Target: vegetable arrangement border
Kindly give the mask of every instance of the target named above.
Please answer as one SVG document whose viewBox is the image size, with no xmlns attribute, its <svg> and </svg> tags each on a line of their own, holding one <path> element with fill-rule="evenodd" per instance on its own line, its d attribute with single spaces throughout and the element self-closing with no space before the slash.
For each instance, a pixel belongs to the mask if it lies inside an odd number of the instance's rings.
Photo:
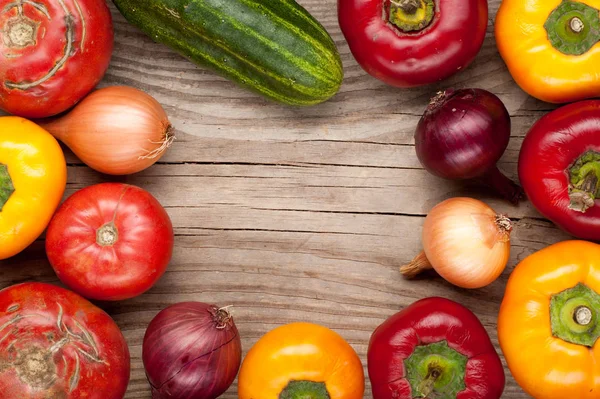
<svg viewBox="0 0 600 399">
<path fill-rule="evenodd" d="M 46 231 L 45 248 L 49 263 L 67 289 L 33 281 L 0 289 L 0 398 L 123 399 L 130 377 L 130 354 L 125 338 L 110 316 L 84 298 L 115 302 L 139 296 L 158 283 L 171 261 L 175 239 L 169 215 L 156 198 L 141 188 L 121 183 L 104 183 L 82 188 L 60 204 L 66 185 L 67 164 L 59 140 L 90 168 L 107 175 L 129 175 L 148 169 L 166 154 L 176 137 L 166 111 L 154 97 L 133 87 L 117 86 L 94 90 L 108 69 L 114 42 L 111 12 L 103 0 L 0 0 L 0 108 L 14 116 L 0 117 L 0 261 L 19 254 Z M 540 213 L 576 238 L 600 241 L 600 102 L 600 35 L 600 0 L 503 0 L 493 23 L 498 50 L 515 82 L 533 98 L 563 106 L 546 114 L 531 127 L 519 152 L 518 171 L 521 187 L 496 167 L 510 142 L 511 118 L 500 97 L 480 88 L 449 88 L 433 95 L 415 130 L 415 154 L 427 172 L 447 180 L 474 180 L 516 207 L 526 196 Z M 334 331 L 312 323 L 290 323 L 266 333 L 242 359 L 241 337 L 228 306 L 188 301 L 171 305 L 154 316 L 143 339 L 142 358 L 153 399 L 215 399 L 229 389 L 237 376 L 239 399 L 361 399 L 366 389 L 362 362 L 350 344 Z M 295 0 L 112 0 L 125 19 L 152 38 L 194 62 L 266 98 L 290 106 L 315 106 L 334 97 L 343 83 L 344 71 L 337 45 L 325 28 Z M 539 399 L 596 398 L 600 389 L 597 364 L 600 357 L 600 244 L 573 240 L 549 246 L 527 257 L 512 271 L 498 316 L 498 338 L 510 372 L 525 392 Z M 374 399 L 498 399 L 504 391 L 505 377 L 502 362 L 481 322 L 468 308 L 448 299 L 433 297 L 420 300 L 391 316 L 372 333 L 367 355 L 367 368 Z M 355 61 L 372 77 L 397 88 L 437 85 L 470 66 L 482 47 L 488 25 L 487 0 L 337 0 L 338 23 Z M 431 209 L 422 228 L 422 251 L 399 270 L 408 279 L 431 269 L 454 286 L 472 290 L 490 285 L 505 271 L 511 249 L 512 220 L 475 198 L 448 198 Z"/>
</svg>

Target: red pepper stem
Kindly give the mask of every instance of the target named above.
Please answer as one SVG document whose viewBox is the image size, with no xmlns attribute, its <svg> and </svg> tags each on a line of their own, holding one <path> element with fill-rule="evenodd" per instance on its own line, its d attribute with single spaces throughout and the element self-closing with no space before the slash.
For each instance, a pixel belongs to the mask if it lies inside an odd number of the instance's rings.
<svg viewBox="0 0 600 399">
<path fill-rule="evenodd" d="M 435 4 L 434 0 L 389 0 L 388 21 L 403 33 L 409 33 L 421 31 L 427 27 L 432 21 L 435 15 Z"/>
<path fill-rule="evenodd" d="M 569 209 L 570 209 L 584 213 L 595 204 L 595 194 L 598 190 L 598 177 L 593 173 L 588 173 L 580 185 L 578 189 L 574 190 L 572 189 L 569 195 L 570 199 Z"/>
<path fill-rule="evenodd" d="M 391 0 L 391 3 L 395 5 L 401 9 L 405 13 L 409 15 L 415 14 L 419 8 L 420 4 L 421 4 L 419 0 L 399 0 L 397 1 Z"/>
<path fill-rule="evenodd" d="M 405 376 L 410 385 L 412 393 L 411 398 L 438 398 L 443 399 L 456 398 L 458 393 L 466 389 L 465 376 L 469 358 L 449 346 L 447 340 L 443 340 L 429 344 L 421 343 L 414 347 L 412 354 L 404 360 Z"/>
<path fill-rule="evenodd" d="M 523 189 L 517 184 L 507 177 L 495 166 L 477 179 L 481 183 L 491 188 L 513 204 L 517 204 L 524 196 Z"/>
<path fill-rule="evenodd" d="M 408 264 L 404 265 L 400 267 L 400 271 L 402 275 L 406 278 L 410 279 L 414 278 L 419 274 L 427 270 L 433 269 L 433 267 L 429 261 L 424 251 L 422 251 Z"/>
<path fill-rule="evenodd" d="M 590 208 L 594 206 L 596 198 L 600 196 L 600 154 L 594 151 L 587 151 L 578 158 L 568 169 L 569 179 L 569 198 L 570 200 L 569 209 L 579 212 L 584 213 Z"/>
<path fill-rule="evenodd" d="M 421 382 L 419 391 L 423 398 L 428 398 L 430 394 L 434 391 L 434 386 L 436 382 L 442 374 L 441 370 L 434 367 L 431 367 L 428 372 L 426 379 Z"/>
</svg>

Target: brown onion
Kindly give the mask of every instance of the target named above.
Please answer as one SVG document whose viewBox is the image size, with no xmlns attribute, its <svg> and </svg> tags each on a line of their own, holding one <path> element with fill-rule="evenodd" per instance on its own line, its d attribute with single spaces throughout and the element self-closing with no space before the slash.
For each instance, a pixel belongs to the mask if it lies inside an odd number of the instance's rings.
<svg viewBox="0 0 600 399">
<path fill-rule="evenodd" d="M 507 216 L 496 213 L 493 209 L 483 202 L 472 198 L 456 197 L 441 202 L 430 211 L 425 220 L 422 235 L 423 251 L 408 264 L 399 269 L 405 277 L 411 278 L 428 269 L 433 269 L 447 281 L 459 287 L 473 289 L 487 286 L 497 279 L 506 267 L 510 253 L 510 237 L 513 227 L 511 221 Z"/>
<path fill-rule="evenodd" d="M 115 86 L 97 90 L 89 95 L 67 114 L 51 121 L 40 121 L 40 125 L 65 144 L 89 167 L 102 173 L 113 175 L 123 175 L 135 173 L 148 168 L 160 159 L 174 140 L 173 129 L 163 108 L 153 97 L 135 88 L 122 86 Z"/>
<path fill-rule="evenodd" d="M 185 302 L 172 305 L 163 310 L 150 322 L 144 338 L 142 357 L 148 380 L 151 385 L 153 399 L 215 399 L 227 390 L 233 382 L 239 370 L 241 362 L 241 340 L 233 319 L 227 309 L 199 302 Z"/>
</svg>

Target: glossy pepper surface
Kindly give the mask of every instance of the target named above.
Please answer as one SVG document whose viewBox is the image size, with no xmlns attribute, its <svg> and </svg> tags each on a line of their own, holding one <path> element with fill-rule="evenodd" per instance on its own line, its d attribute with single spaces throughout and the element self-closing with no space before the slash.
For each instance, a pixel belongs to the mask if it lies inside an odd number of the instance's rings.
<svg viewBox="0 0 600 399">
<path fill-rule="evenodd" d="M 562 0 L 503 0 L 496 17 L 495 26 L 495 35 L 498 49 L 514 79 L 525 92 L 543 101 L 554 103 L 565 103 L 600 96 L 600 20 L 600 0 L 584 0 L 580 1 Z"/>
<path fill-rule="evenodd" d="M 391 317 L 375 330 L 371 338 L 368 351 L 368 367 L 374 399 L 407 399 L 420 398 L 461 399 L 496 399 L 501 397 L 504 388 L 505 378 L 502 364 L 483 325 L 473 313 L 462 305 L 444 298 L 432 297 L 418 301 Z"/>
<path fill-rule="evenodd" d="M 518 384 L 529 394 L 537 399 L 590 399 L 600 397 L 600 346 L 598 342 L 600 331 L 600 245 L 582 241 L 565 241 L 546 248 L 527 257 L 515 268 L 508 282 L 498 321 L 498 335 L 500 344 L 510 370 Z"/>
<path fill-rule="evenodd" d="M 67 172 L 66 163 L 62 150 L 56 139 L 35 123 L 19 117 L 0 117 L 0 259 L 6 259 L 22 251 L 40 236 L 50 221 L 63 195 L 66 185 Z"/>
<path fill-rule="evenodd" d="M 325 327 L 309 323 L 293 323 L 276 328 L 265 335 L 251 348 L 243 362 L 238 379 L 238 395 L 240 399 L 291 399 L 300 398 L 323 399 L 362 399 L 364 394 L 364 375 L 361 361 L 353 349 L 343 338 L 333 331 Z"/>
<path fill-rule="evenodd" d="M 429 84 L 448 78 L 470 64 L 481 48 L 487 27 L 488 7 L 487 0 L 338 0 L 338 16 L 341 29 L 356 60 L 366 72 L 390 85 L 401 87 L 411 87 Z"/>
<path fill-rule="evenodd" d="M 535 123 L 527 134 L 520 151 L 518 168 L 520 181 L 529 199 L 539 212 L 568 232 L 580 238 L 592 240 L 600 240 L 600 205 L 596 200 L 600 195 L 600 100 L 588 100 L 564 106 L 547 114 Z"/>
</svg>

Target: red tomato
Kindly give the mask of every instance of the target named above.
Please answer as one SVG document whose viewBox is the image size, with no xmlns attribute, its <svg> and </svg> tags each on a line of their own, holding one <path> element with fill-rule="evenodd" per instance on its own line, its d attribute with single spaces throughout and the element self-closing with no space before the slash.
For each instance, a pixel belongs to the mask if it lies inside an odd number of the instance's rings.
<svg viewBox="0 0 600 399">
<path fill-rule="evenodd" d="M 75 193 L 62 204 L 51 221 L 47 231 L 46 242 L 47 255 L 51 264 L 61 281 L 76 292 L 88 298 L 102 300 L 120 300 L 135 297 L 150 289 L 164 273 L 172 255 L 174 236 L 172 225 L 169 216 L 157 200 L 149 192 L 137 187 L 119 183 L 104 183 L 85 188 Z"/>
<path fill-rule="evenodd" d="M 40 118 L 55 115 L 69 109 L 95 87 L 107 70 L 113 48 L 113 32 L 111 14 L 104 0 L 40 0 L 26 1 L 0 0 L 0 109 L 19 116 L 30 118 Z"/>
<path fill-rule="evenodd" d="M 24 283 L 0 290 L 0 399 L 123 399 L 130 377 L 130 354 L 124 338 L 118 327 L 106 313 L 75 293 L 53 285 L 38 283 Z"/>
</svg>

